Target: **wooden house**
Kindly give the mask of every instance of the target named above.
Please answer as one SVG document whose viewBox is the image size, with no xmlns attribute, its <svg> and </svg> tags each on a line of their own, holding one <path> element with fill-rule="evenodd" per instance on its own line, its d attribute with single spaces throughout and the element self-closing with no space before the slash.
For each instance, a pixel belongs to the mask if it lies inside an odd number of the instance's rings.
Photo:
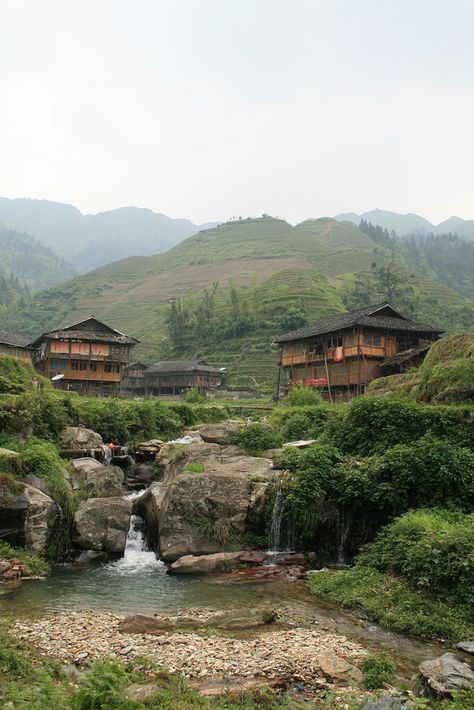
<svg viewBox="0 0 474 710">
<path fill-rule="evenodd" d="M 302 384 L 327 388 L 330 398 L 349 398 L 364 391 L 368 383 L 384 374 L 384 362 L 392 372 L 408 368 L 410 360 L 410 350 L 417 364 L 422 360 L 431 342 L 439 338 L 441 330 L 412 320 L 387 303 L 383 303 L 353 311 L 324 316 L 313 324 L 280 336 L 276 341 L 281 348 L 281 367 L 288 373 L 289 385 Z"/>
<path fill-rule="evenodd" d="M 220 386 L 223 372 L 203 361 L 161 361 L 150 366 L 144 371 L 145 387 L 147 395 L 180 395 L 193 388 L 204 394 Z"/>
<path fill-rule="evenodd" d="M 134 346 L 138 341 L 105 324 L 93 316 L 91 316 L 81 321 L 43 334 L 32 343 L 34 365 L 39 373 L 49 378 L 62 375 L 64 376 L 56 381 L 56 387 L 96 396 L 114 396 L 118 395 L 122 380 L 123 372 Z"/>
<path fill-rule="evenodd" d="M 18 358 L 29 363 L 31 360 L 31 352 L 29 348 L 29 339 L 22 335 L 10 332 L 4 330 L 0 330 L 0 356 L 8 356 Z"/>
<path fill-rule="evenodd" d="M 137 361 L 126 365 L 123 370 L 123 377 L 121 391 L 121 395 L 124 397 L 143 397 L 145 394 L 145 379 L 144 374 L 148 367 L 147 365 Z"/>
</svg>

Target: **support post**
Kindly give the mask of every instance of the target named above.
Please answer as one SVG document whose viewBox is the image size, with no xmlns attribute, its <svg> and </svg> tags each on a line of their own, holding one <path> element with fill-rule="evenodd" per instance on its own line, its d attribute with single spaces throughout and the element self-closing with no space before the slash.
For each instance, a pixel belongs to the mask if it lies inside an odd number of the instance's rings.
<svg viewBox="0 0 474 710">
<path fill-rule="evenodd" d="M 333 402 L 331 388 L 329 373 L 327 359 L 326 354 L 324 354 L 324 359 L 325 365 L 326 375 L 328 386 L 328 390 L 330 402 L 332 404 Z"/>
</svg>

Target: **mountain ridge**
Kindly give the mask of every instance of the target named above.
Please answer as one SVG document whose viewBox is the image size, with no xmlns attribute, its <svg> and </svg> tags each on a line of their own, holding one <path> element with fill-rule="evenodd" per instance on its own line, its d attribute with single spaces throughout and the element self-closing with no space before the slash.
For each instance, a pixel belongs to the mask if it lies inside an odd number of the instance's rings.
<svg viewBox="0 0 474 710">
<path fill-rule="evenodd" d="M 356 212 L 340 213 L 333 218 L 339 221 L 350 221 L 358 225 L 362 219 L 376 226 L 379 226 L 390 231 L 394 230 L 399 237 L 415 235 L 425 236 L 432 233 L 436 235 L 455 233 L 466 238 L 474 239 L 474 220 L 466 220 L 454 215 L 436 225 L 420 215 L 413 213 L 399 213 L 378 208 L 358 215 Z"/>
</svg>

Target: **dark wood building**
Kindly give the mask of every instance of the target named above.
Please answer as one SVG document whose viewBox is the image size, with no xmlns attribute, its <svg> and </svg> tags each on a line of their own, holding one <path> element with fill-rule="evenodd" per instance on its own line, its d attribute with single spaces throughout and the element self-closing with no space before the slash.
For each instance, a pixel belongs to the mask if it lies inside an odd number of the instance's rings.
<svg viewBox="0 0 474 710">
<path fill-rule="evenodd" d="M 31 352 L 29 348 L 29 339 L 22 335 L 10 332 L 4 330 L 0 330 L 0 356 L 8 356 L 15 357 L 27 362 L 31 362 Z"/>
<path fill-rule="evenodd" d="M 368 383 L 384 374 L 384 362 L 390 372 L 408 368 L 411 354 L 417 364 L 421 362 L 431 342 L 439 338 L 442 330 L 411 320 L 387 303 L 383 303 L 353 311 L 324 316 L 313 324 L 281 336 L 276 340 L 281 348 L 281 366 L 288 373 L 289 385 L 304 384 L 327 388 L 331 396 L 337 398 L 348 398 L 365 391 Z"/>
<path fill-rule="evenodd" d="M 30 345 L 33 349 L 33 363 L 39 373 L 49 378 L 62 375 L 64 376 L 56 381 L 56 387 L 96 396 L 117 396 L 122 382 L 123 370 L 129 360 L 134 346 L 138 341 L 105 324 L 93 316 L 91 316 L 81 321 L 41 335 Z"/>
<path fill-rule="evenodd" d="M 144 371 L 145 387 L 147 395 L 180 395 L 191 389 L 196 388 L 200 393 L 205 393 L 220 386 L 223 372 L 203 361 L 161 361 L 150 366 Z"/>
<path fill-rule="evenodd" d="M 142 397 L 146 394 L 145 387 L 145 379 L 144 374 L 148 367 L 147 365 L 140 362 L 132 362 L 125 366 L 123 372 L 123 377 L 121 391 L 121 395 L 124 397 Z"/>
</svg>

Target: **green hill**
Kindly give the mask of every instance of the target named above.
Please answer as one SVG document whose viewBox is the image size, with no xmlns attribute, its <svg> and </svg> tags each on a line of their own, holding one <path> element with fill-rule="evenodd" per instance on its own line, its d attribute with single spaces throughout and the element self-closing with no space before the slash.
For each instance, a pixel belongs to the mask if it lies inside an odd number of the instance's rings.
<svg viewBox="0 0 474 710">
<path fill-rule="evenodd" d="M 283 220 L 264 217 L 258 219 L 236 220 L 198 233 L 165 253 L 150 257 L 134 257 L 115 262 L 36 295 L 21 308 L 8 312 L 0 321 L 0 326 L 33 335 L 92 313 L 141 341 L 135 354 L 146 361 L 172 355 L 205 358 L 216 365 L 227 368 L 229 385 L 245 387 L 256 386 L 268 388 L 276 375 L 277 350 L 271 343 L 278 334 L 330 312 L 341 311 L 351 305 L 355 284 L 370 280 L 372 262 L 390 267 L 392 255 L 354 224 L 326 218 L 308 220 L 294 227 Z M 413 314 L 447 329 L 454 324 L 456 328 L 468 329 L 474 325 L 474 307 L 472 302 L 447 286 L 424 275 L 415 274 Z M 401 258 L 397 265 L 401 273 L 413 276 L 413 271 Z"/>
</svg>

